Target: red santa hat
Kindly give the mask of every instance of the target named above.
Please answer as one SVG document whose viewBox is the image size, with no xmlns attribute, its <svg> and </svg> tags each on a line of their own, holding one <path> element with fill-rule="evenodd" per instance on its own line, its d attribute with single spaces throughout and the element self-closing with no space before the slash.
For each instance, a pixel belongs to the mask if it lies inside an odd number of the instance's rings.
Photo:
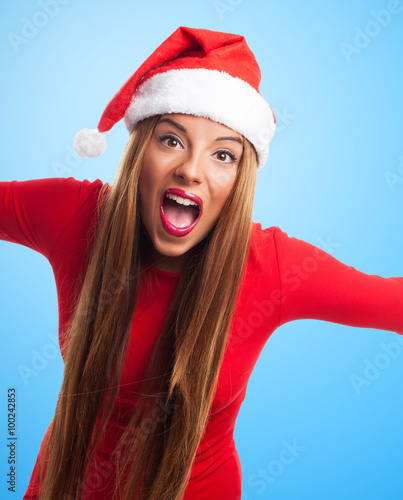
<svg viewBox="0 0 403 500">
<path fill-rule="evenodd" d="M 105 133 L 123 118 L 127 129 L 131 133 L 139 122 L 145 118 L 159 114 L 182 113 L 208 118 L 227 126 L 247 138 L 255 147 L 258 157 L 258 168 L 262 168 L 267 159 L 270 141 L 274 134 L 276 121 L 273 111 L 259 92 L 261 73 L 255 58 L 242 36 L 238 35 L 184 27 L 180 27 L 162 43 L 128 80 L 108 104 L 101 117 L 97 129 L 84 129 L 74 137 L 74 149 L 81 157 L 90 158 L 101 155 L 106 148 Z"/>
</svg>

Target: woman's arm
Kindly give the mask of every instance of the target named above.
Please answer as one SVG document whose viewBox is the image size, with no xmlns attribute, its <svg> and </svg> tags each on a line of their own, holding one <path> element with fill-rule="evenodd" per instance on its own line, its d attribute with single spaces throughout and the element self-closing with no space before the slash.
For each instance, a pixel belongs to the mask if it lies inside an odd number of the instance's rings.
<svg viewBox="0 0 403 500">
<path fill-rule="evenodd" d="M 313 245 L 293 237 L 289 237 L 286 233 L 277 228 L 274 234 L 281 290 L 280 325 L 293 320 L 302 319 L 316 319 L 358 327 L 388 330 L 403 334 L 403 277 L 384 278 L 376 275 L 368 275 L 342 263 L 329 254 Z"/>
<path fill-rule="evenodd" d="M 91 183 L 87 180 L 82 182 L 72 178 L 48 178 L 44 179 L 22 181 L 0 182 L 0 239 L 26 246 L 41 253 L 50 261 L 53 249 L 59 237 L 95 189 L 101 187 L 102 183 L 99 179 Z"/>
</svg>

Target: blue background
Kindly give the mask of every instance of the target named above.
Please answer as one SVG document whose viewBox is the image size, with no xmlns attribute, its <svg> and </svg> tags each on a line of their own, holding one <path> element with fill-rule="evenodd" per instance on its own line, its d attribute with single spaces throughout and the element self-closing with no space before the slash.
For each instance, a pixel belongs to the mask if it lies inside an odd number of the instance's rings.
<svg viewBox="0 0 403 500">
<path fill-rule="evenodd" d="M 89 161 L 71 157 L 72 138 L 79 129 L 96 126 L 106 104 L 145 58 L 180 25 L 244 34 L 262 70 L 261 92 L 277 114 L 278 128 L 271 145 L 268 163 L 258 175 L 254 219 L 265 227 L 276 225 L 291 235 L 319 246 L 328 239 L 334 243 L 333 256 L 365 273 L 383 276 L 403 276 L 403 142 L 402 56 L 403 42 L 403 5 L 399 1 L 279 2 L 248 0 L 152 2 L 63 0 L 49 17 L 44 16 L 44 3 L 25 0 L 0 6 L 1 96 L 1 180 L 20 180 L 61 176 L 112 182 L 128 136 L 122 122 L 107 135 L 108 149 L 101 158 Z M 234 433 L 243 469 L 243 499 L 370 499 L 395 500 L 403 498 L 402 460 L 403 456 L 403 357 L 401 353 L 357 394 L 351 382 L 351 375 L 363 376 L 366 359 L 373 363 L 383 351 L 381 343 L 397 342 L 396 333 L 304 320 L 283 325 L 271 336 L 253 372 Z M 52 269 L 43 256 L 20 245 L 0 243 L 1 313 L 0 472 L 0 498 L 23 498 L 43 434 L 52 418 L 64 368 L 54 342 L 58 324 L 56 291 Z M 6 412 L 7 387 L 18 388 L 18 461 L 17 494 L 7 493 Z M 286 442 L 300 447 L 292 463 L 278 467 Z M 16 41 L 30 21 L 43 25 L 23 41 Z M 401 12 L 383 16 L 382 26 L 375 13 L 387 9 Z M 36 371 L 24 379 L 20 371 L 28 368 Z M 265 469 L 267 479 L 256 478 Z"/>
</svg>

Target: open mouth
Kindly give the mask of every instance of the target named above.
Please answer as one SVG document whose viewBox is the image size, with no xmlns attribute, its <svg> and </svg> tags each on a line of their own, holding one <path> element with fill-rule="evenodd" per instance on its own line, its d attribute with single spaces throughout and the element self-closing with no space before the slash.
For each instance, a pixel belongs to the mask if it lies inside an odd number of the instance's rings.
<svg viewBox="0 0 403 500">
<path fill-rule="evenodd" d="M 160 205 L 161 218 L 165 229 L 171 234 L 177 236 L 183 236 L 189 233 L 196 225 L 201 216 L 202 210 L 202 200 L 195 195 L 176 189 L 170 189 L 165 192 Z"/>
</svg>

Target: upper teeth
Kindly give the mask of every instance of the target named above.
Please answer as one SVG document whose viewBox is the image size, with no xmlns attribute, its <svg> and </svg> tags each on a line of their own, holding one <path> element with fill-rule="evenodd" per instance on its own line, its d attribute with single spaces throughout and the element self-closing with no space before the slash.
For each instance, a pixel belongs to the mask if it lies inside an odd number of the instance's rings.
<svg viewBox="0 0 403 500">
<path fill-rule="evenodd" d="M 185 205 L 185 206 L 192 205 L 198 206 L 198 204 L 192 200 L 191 200 L 187 198 L 183 198 L 175 194 L 169 193 L 166 196 L 171 199 L 177 202 L 177 203 Z"/>
</svg>

